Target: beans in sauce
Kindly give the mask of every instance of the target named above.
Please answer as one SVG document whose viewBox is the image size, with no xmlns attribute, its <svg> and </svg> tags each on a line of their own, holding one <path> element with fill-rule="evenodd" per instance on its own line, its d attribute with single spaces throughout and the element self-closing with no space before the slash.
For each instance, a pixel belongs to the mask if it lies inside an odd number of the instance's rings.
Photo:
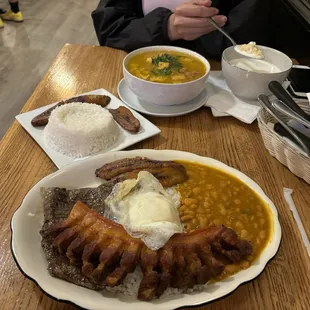
<svg viewBox="0 0 310 310">
<path fill-rule="evenodd" d="M 180 218 L 187 232 L 216 225 L 224 225 L 232 229 L 242 238 L 251 242 L 253 249 L 253 255 L 238 265 L 229 265 L 225 268 L 225 272 L 221 278 L 238 271 L 249 267 L 252 261 L 258 257 L 266 245 L 269 239 L 271 230 L 271 220 L 267 209 L 264 203 L 254 191 L 241 181 L 235 177 L 222 171 L 206 166 L 200 164 L 183 161 L 179 161 L 186 169 L 189 176 L 188 180 L 178 186 L 178 190 L 181 195 L 181 205 L 179 209 Z"/>
</svg>

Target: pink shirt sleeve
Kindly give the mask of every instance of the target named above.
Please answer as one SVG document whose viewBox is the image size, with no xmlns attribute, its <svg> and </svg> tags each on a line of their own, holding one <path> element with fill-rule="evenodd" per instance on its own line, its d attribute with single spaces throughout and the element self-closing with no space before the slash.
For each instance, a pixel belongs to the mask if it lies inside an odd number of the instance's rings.
<svg viewBox="0 0 310 310">
<path fill-rule="evenodd" d="M 176 7 L 180 4 L 184 3 L 186 1 L 184 0 L 142 0 L 143 8 L 144 15 L 146 15 L 150 12 L 159 7 L 162 7 L 170 9 L 171 11 L 175 11 Z"/>
</svg>

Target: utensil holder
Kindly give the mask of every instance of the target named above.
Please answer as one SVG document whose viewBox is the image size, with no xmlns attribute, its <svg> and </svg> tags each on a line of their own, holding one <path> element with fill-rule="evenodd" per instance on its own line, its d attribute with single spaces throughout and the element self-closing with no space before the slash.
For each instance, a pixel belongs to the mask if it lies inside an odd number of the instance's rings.
<svg viewBox="0 0 310 310">
<path fill-rule="evenodd" d="M 268 127 L 268 123 L 277 123 L 277 120 L 272 117 L 265 109 L 261 109 L 258 115 L 258 123 L 259 127 L 265 146 L 271 155 L 274 157 L 284 165 L 289 168 L 290 171 L 297 176 L 305 180 L 310 185 L 310 157 L 305 155 L 300 151 L 295 148 L 288 143 L 280 136 L 270 128 Z M 310 114 L 310 107 L 308 102 L 303 103 L 297 103 L 307 114 Z M 288 116 L 287 118 L 283 117 L 284 122 L 289 120 Z"/>
</svg>

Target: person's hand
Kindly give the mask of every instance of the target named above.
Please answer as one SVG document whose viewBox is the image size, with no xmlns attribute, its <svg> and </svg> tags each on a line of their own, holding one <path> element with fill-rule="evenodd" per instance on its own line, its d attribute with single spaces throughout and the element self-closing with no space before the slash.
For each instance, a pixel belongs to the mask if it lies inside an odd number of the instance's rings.
<svg viewBox="0 0 310 310">
<path fill-rule="evenodd" d="M 168 36 L 171 41 L 182 39 L 189 41 L 194 40 L 199 37 L 210 32 L 216 30 L 208 21 L 205 17 L 211 17 L 221 28 L 226 24 L 227 18 L 222 15 L 218 15 L 219 12 L 217 8 L 211 7 L 211 0 L 196 0 L 181 4 L 177 7 L 175 12 L 170 17 L 168 23 Z"/>
</svg>

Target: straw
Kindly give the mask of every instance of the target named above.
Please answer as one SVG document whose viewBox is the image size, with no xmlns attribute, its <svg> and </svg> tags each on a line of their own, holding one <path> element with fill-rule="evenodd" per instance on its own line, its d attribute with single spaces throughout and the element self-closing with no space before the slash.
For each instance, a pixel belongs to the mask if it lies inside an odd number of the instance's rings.
<svg viewBox="0 0 310 310">
<path fill-rule="evenodd" d="M 283 189 L 284 195 L 284 197 L 289 207 L 293 214 L 293 216 L 296 222 L 301 235 L 303 241 L 308 253 L 309 258 L 310 256 L 310 243 L 307 235 L 299 215 L 296 207 L 292 198 L 292 196 L 293 190 L 289 188 L 285 188 Z"/>
</svg>

